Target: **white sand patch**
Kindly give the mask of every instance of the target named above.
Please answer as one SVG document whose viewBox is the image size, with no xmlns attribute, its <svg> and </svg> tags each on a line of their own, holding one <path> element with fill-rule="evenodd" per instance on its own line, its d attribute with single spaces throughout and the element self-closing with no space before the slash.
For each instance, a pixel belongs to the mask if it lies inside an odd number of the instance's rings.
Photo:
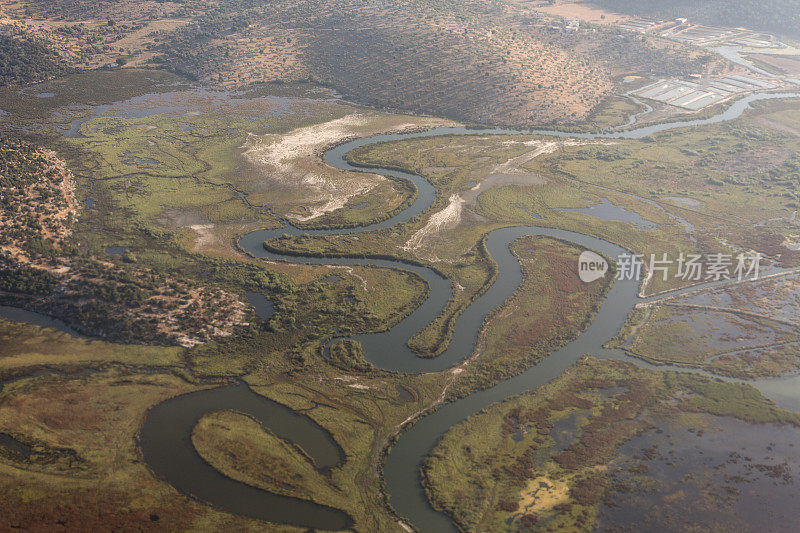
<svg viewBox="0 0 800 533">
<path fill-rule="evenodd" d="M 353 126 L 362 126 L 368 121 L 362 114 L 353 114 L 324 123 L 296 129 L 284 135 L 268 135 L 260 138 L 245 151 L 245 156 L 251 159 L 274 167 L 280 171 L 292 171 L 292 161 L 305 157 L 313 156 L 317 148 L 336 142 L 349 134 Z"/>
<path fill-rule="evenodd" d="M 333 381 L 336 381 L 348 383 L 347 387 L 360 390 L 367 390 L 372 389 L 372 386 L 366 385 L 358 382 L 357 378 L 354 376 L 345 375 L 347 376 L 335 377 Z"/>
<path fill-rule="evenodd" d="M 266 182 L 277 184 L 279 188 L 292 190 L 298 197 L 290 201 L 302 203 L 302 210 L 286 215 L 296 221 L 307 221 L 344 207 L 351 198 L 367 193 L 387 178 L 372 173 L 343 171 L 332 168 L 324 163 L 320 156 L 324 149 L 336 143 L 357 135 L 368 135 L 388 131 L 402 131 L 422 127 L 431 127 L 451 123 L 437 119 L 419 119 L 412 122 L 387 123 L 384 117 L 360 113 L 355 113 L 323 123 L 299 128 L 286 133 L 261 136 L 250 135 L 243 148 L 243 158 L 260 170 Z"/>
<path fill-rule="evenodd" d="M 198 236 L 195 241 L 195 248 L 198 249 L 208 246 L 214 243 L 216 239 L 212 231 L 216 225 L 213 224 L 195 224 L 188 227 L 198 234 Z"/>
<path fill-rule="evenodd" d="M 350 198 L 366 193 L 377 185 L 381 178 L 373 174 L 344 172 L 332 169 L 321 162 L 318 155 L 322 149 L 353 134 L 356 129 L 368 123 L 369 118 L 361 114 L 354 114 L 320 124 L 299 128 L 282 135 L 251 136 L 245 146 L 244 157 L 251 163 L 264 168 L 265 174 L 282 185 L 300 189 L 310 203 L 305 214 L 291 214 L 287 216 L 299 221 L 307 221 L 344 207 Z"/>
<path fill-rule="evenodd" d="M 571 139 L 556 141 L 545 141 L 537 139 L 524 141 L 524 145 L 534 147 L 534 149 L 493 167 L 481 181 L 468 190 L 451 196 L 448 205 L 440 211 L 433 214 L 425 225 L 414 233 L 401 249 L 408 251 L 417 251 L 424 247 L 431 245 L 435 236 L 456 227 L 462 219 L 464 211 L 467 207 L 476 205 L 478 196 L 491 188 L 517 184 L 526 186 L 545 185 L 549 180 L 543 176 L 526 170 L 520 167 L 536 158 L 553 153 L 561 146 L 580 146 L 592 142 Z M 440 260 L 429 253 L 428 258 L 434 261 Z M 514 143 L 517 141 L 506 141 L 502 144 Z"/>
<path fill-rule="evenodd" d="M 403 247 L 404 250 L 409 251 L 416 250 L 422 247 L 424 242 L 429 236 L 457 226 L 461 220 L 464 206 L 466 202 L 464 198 L 458 194 L 453 194 L 449 199 L 449 204 L 442 210 L 431 215 L 426 225 L 415 232 Z"/>
<path fill-rule="evenodd" d="M 288 214 L 288 217 L 298 221 L 307 221 L 321 216 L 327 213 L 340 209 L 345 206 L 350 198 L 367 192 L 374 187 L 374 185 L 366 187 L 361 187 L 339 196 L 329 195 L 326 203 L 320 206 L 315 206 L 309 207 L 309 215 Z"/>
</svg>

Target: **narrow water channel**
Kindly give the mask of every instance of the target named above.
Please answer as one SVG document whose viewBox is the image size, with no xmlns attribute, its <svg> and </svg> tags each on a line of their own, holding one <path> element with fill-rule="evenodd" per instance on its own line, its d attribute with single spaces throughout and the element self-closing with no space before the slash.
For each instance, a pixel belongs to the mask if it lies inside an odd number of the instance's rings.
<svg viewBox="0 0 800 533">
<path fill-rule="evenodd" d="M 310 419 L 258 396 L 243 385 L 232 385 L 172 398 L 149 411 L 139 440 L 146 461 L 155 474 L 183 492 L 228 511 L 275 522 L 333 530 L 351 527 L 350 518 L 340 511 L 256 489 L 221 475 L 200 458 L 191 443 L 191 430 L 203 414 L 223 409 L 242 411 L 255 417 L 272 431 L 302 447 L 324 470 L 339 464 L 328 459 L 337 446 L 329 434 Z M 382 222 L 368 226 L 341 230 L 302 230 L 288 224 L 281 229 L 256 231 L 240 237 L 241 248 L 256 257 L 319 264 L 369 265 L 406 270 L 421 276 L 431 286 L 428 298 L 412 314 L 386 332 L 355 336 L 363 344 L 365 357 L 377 367 L 403 373 L 436 372 L 453 366 L 471 355 L 484 317 L 509 297 L 522 280 L 520 265 L 507 246 L 521 236 L 540 235 L 558 238 L 613 258 L 625 251 L 617 245 L 593 237 L 567 231 L 533 226 L 508 227 L 493 231 L 487 238 L 487 248 L 499 267 L 497 282 L 458 317 L 451 343 L 442 355 L 434 359 L 420 359 L 408 348 L 406 341 L 436 318 L 451 297 L 452 283 L 428 268 L 385 259 L 355 258 L 324 258 L 285 256 L 269 253 L 262 243 L 285 234 L 327 235 L 360 233 L 396 226 L 427 210 L 435 199 L 435 188 L 421 176 L 375 167 L 372 172 L 409 180 L 418 188 L 417 198 L 408 209 Z M 431 508 L 420 484 L 419 465 L 441 436 L 455 424 L 491 404 L 550 382 L 585 354 L 603 352 L 603 344 L 616 335 L 637 300 L 638 283 L 632 281 L 615 281 L 590 326 L 578 337 L 524 373 L 445 406 L 422 419 L 402 435 L 386 458 L 384 473 L 389 500 L 396 511 L 421 531 L 453 531 L 451 520 Z M 327 151 L 325 161 L 338 169 L 356 170 L 342 156 L 357 147 L 378 142 L 438 135 L 532 134 L 589 139 L 600 138 L 641 138 L 663 131 L 736 119 L 755 101 L 776 98 L 800 97 L 800 94 L 753 94 L 736 102 L 716 116 L 706 119 L 658 124 L 626 131 L 584 134 L 544 130 L 523 131 L 495 129 L 438 128 L 424 132 L 382 135 L 354 140 Z M 316 438 L 324 444 L 313 445 Z"/>
</svg>

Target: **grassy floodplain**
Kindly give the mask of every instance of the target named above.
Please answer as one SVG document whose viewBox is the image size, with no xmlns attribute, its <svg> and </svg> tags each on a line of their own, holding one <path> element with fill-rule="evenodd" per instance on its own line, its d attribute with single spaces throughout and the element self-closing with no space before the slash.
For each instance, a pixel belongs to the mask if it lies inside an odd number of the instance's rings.
<svg viewBox="0 0 800 533">
<path fill-rule="evenodd" d="M 613 343 L 631 355 L 658 364 L 671 364 L 701 368 L 722 375 L 744 378 L 776 377 L 789 374 L 798 367 L 797 352 L 797 311 L 795 291 L 798 275 L 791 271 L 754 282 L 740 283 L 722 287 L 699 290 L 679 297 L 665 299 L 652 305 L 638 309 L 629 317 L 627 326 Z"/>
<path fill-rule="evenodd" d="M 540 224 L 591 233 L 620 244 L 646 258 L 652 253 L 676 257 L 680 253 L 735 253 L 755 249 L 789 267 L 797 261 L 797 254 L 781 245 L 796 238 L 796 225 L 790 220 L 798 205 L 796 195 L 798 137 L 796 133 L 800 118 L 789 102 L 761 102 L 741 119 L 734 122 L 663 133 L 651 139 L 561 143 L 557 149 L 520 163 L 511 177 L 481 193 L 473 210 L 487 222 Z M 451 194 L 461 192 L 464 198 L 471 199 L 467 189 L 495 173 L 497 165 L 531 150 L 520 137 L 479 136 L 423 139 L 365 147 L 350 156 L 363 164 L 389 164 L 424 174 L 436 184 L 440 193 L 435 207 L 444 208 Z M 641 229 L 624 222 L 604 221 L 588 215 L 558 211 L 564 208 L 584 207 L 600 203 L 603 198 L 654 223 L 657 229 Z M 422 248 L 422 253 L 430 258 L 453 256 L 456 241 L 462 251 L 469 248 L 468 227 L 478 225 L 467 219 L 454 231 Z M 656 277 L 647 288 L 651 293 L 679 286 L 683 280 L 671 277 L 665 282 Z M 396 240 L 408 239 L 417 227 L 410 225 Z"/>
<path fill-rule="evenodd" d="M 351 225 L 382 217 L 385 213 L 401 206 L 413 192 L 402 184 L 374 176 L 351 175 L 339 177 L 343 183 L 322 184 L 332 190 L 331 197 L 341 194 L 342 208 L 325 208 L 333 201 L 321 202 L 304 193 L 304 188 L 316 191 L 308 180 L 313 174 L 325 181 L 332 172 L 316 162 L 316 149 L 296 160 L 290 160 L 293 146 L 275 147 L 283 130 L 313 128 L 313 124 L 352 116 L 357 110 L 328 101 L 296 101 L 279 98 L 231 100 L 227 94 L 186 94 L 172 95 L 164 105 L 186 110 L 176 115 L 160 114 L 139 118 L 101 117 L 88 120 L 80 126 L 79 137 L 70 142 L 81 152 L 90 154 L 95 163 L 91 166 L 97 197 L 106 197 L 116 208 L 109 214 L 115 226 L 138 225 L 157 231 L 172 230 L 189 243 L 194 240 L 194 250 L 222 252 L 234 235 L 250 228 L 267 227 L 274 223 L 274 215 L 295 217 L 307 224 L 328 225 Z M 329 142 L 357 133 L 362 124 L 379 130 L 392 127 L 392 117 L 367 116 L 349 121 L 354 127 L 336 133 Z M 257 152 L 263 143 L 266 163 L 242 155 Z M 208 112 L 191 111 L 204 105 L 217 106 Z M 302 216 L 317 209 L 325 209 L 312 219 Z M 300 119 L 297 107 L 307 106 Z M 275 173 L 274 164 L 282 165 Z"/>
<path fill-rule="evenodd" d="M 183 93 L 184 87 L 159 79 L 161 94 L 125 104 L 96 118 L 74 108 L 64 118 L 82 119 L 75 138 L 57 140 L 58 152 L 74 172 L 81 206 L 69 249 L 126 268 L 150 268 L 189 283 L 213 284 L 238 294 L 248 290 L 269 294 L 278 312 L 266 323 L 255 320 L 232 335 L 188 348 L 113 344 L 74 338 L 50 329 L 2 322 L 2 339 L 27 338 L 23 345 L 3 342 L 3 370 L 7 376 L 23 376 L 45 367 L 57 373 L 36 375 L 6 386 L 4 398 L 20 398 L 5 413 L 1 430 L 37 450 L 30 458 L 9 456 L 16 473 L 7 486 L 9 505 L 18 505 L 14 517 L 22 526 L 33 522 L 32 507 L 21 506 L 11 487 L 22 486 L 44 498 L 65 502 L 47 513 L 46 521 L 90 527 L 94 518 L 72 509 L 74 500 L 102 487 L 114 496 L 111 503 L 97 502 L 100 509 L 133 506 L 138 512 L 122 518 L 104 514 L 105 521 L 124 527 L 130 523 L 171 524 L 163 517 L 175 508 L 174 520 L 187 524 L 250 528 L 254 523 L 202 507 L 152 479 L 146 497 L 135 497 L 148 473 L 138 461 L 128 468 L 126 456 L 109 457 L 99 448 L 108 439 L 128 443 L 125 454 L 135 453 L 135 435 L 147 408 L 170 396 L 214 385 L 220 378 L 243 377 L 260 393 L 306 413 L 329 430 L 348 456 L 346 463 L 327 477 L 309 476 L 308 463 L 295 449 L 265 437 L 243 479 L 255 483 L 270 477 L 258 468 L 277 452 L 292 475 L 306 476 L 295 492 L 303 498 L 323 482 L 332 496 L 326 501 L 349 512 L 361 529 L 386 530 L 397 526 L 383 505 L 376 465 L 387 441 L 407 417 L 439 403 L 445 390 L 455 397 L 489 384 L 532 361 L 566 333 L 551 329 L 539 347 L 516 352 L 497 363 L 489 359 L 461 373 L 457 387 L 450 372 L 411 377 L 377 371 L 346 358 L 332 362 L 321 357 L 321 343 L 332 335 L 379 330 L 393 323 L 414 307 L 427 289 L 417 278 L 398 271 L 363 267 L 337 268 L 280 263 L 266 264 L 241 255 L 232 244 L 233 236 L 251 228 L 274 225 L 274 212 L 302 215 L 314 207 L 287 187 L 271 197 L 257 188 L 262 186 L 235 173 L 247 167 L 247 178 L 259 177 L 259 170 L 245 160 L 232 133 L 252 130 L 262 136 L 267 149 L 298 130 L 356 115 L 360 118 L 336 132 L 336 139 L 405 127 L 416 119 L 351 110 L 342 104 L 311 101 L 266 125 L 243 114 L 271 114 L 272 107 L 251 103 L 226 103 L 206 117 L 190 111 L 210 97 Z M 557 296 L 569 292 L 575 274 L 562 276 L 555 285 L 539 283 L 535 271 L 564 273 L 560 253 L 576 254 L 557 242 L 536 241 L 514 250 L 530 264 L 526 288 L 544 299 L 521 293 L 513 305 L 528 309 L 526 330 L 556 307 L 577 330 L 591 312 L 591 302 L 575 297 L 564 307 Z M 318 217 L 324 222 L 350 212 L 354 218 L 377 215 L 379 206 L 406 201 L 411 192 L 396 183 L 377 180 L 379 185 L 347 202 L 369 203 L 367 207 L 347 208 Z M 196 443 L 221 443 L 223 451 L 253 432 L 248 420 L 233 416 L 221 422 L 236 438 L 219 434 L 220 427 L 203 422 L 196 431 Z M 93 477 L 61 486 L 49 478 L 27 483 L 25 478 L 50 456 L 73 462 L 58 475 L 81 480 L 77 465 L 91 465 Z M 68 405 L 83 405 L 89 398 L 70 391 L 87 387 L 94 403 L 116 412 L 116 423 L 89 421 L 94 412 L 56 422 Z M 25 119 L 21 102 L 18 116 L 40 132 L 39 141 L 59 134 L 43 119 L 56 108 L 43 107 Z M 491 278 L 492 262 L 478 251 L 482 264 L 460 267 L 478 289 Z M 300 172 L 331 171 L 316 163 L 322 145 L 291 164 L 300 166 Z M 21 393 L 23 385 L 27 394 L 51 398 L 50 412 L 34 409 Z M 107 256 L 107 246 L 126 246 L 123 256 Z M 226 472 L 225 461 L 205 451 L 208 460 Z M 101 425 L 107 436 L 101 439 L 86 430 Z M 149 114 L 160 105 L 182 109 Z M 134 391 L 146 386 L 151 392 L 132 398 Z M 260 202 L 275 201 L 269 210 L 262 209 Z M 378 178 L 358 173 L 358 180 Z M 420 124 L 442 124 L 425 118 Z M 302 119 L 291 118 L 301 108 Z M 83 75 L 87 90 L 92 80 Z"/>
<path fill-rule="evenodd" d="M 25 528 L 39 521 L 88 528 L 102 522 L 120 527 L 276 529 L 280 526 L 236 518 L 198 503 L 152 477 L 139 458 L 134 441 L 147 409 L 167 398 L 240 377 L 258 393 L 304 413 L 328 430 L 347 456 L 343 465 L 324 475 L 313 469 L 304 453 L 238 414 L 218 413 L 205 417 L 192 436 L 201 455 L 219 470 L 246 483 L 336 506 L 351 515 L 360 531 L 400 530 L 396 519 L 385 506 L 379 472 L 381 455 L 407 419 L 519 372 L 584 329 L 602 299 L 605 286 L 580 284 L 576 272 L 577 248 L 552 239 L 524 238 L 511 245 L 526 274 L 521 290 L 486 320 L 474 358 L 458 370 L 408 377 L 382 371 L 364 364 L 356 346 L 345 346 L 328 360 L 321 349 L 330 337 L 384 329 L 412 310 L 427 291 L 420 279 L 399 271 L 364 267 L 342 268 L 262 262 L 239 253 L 234 237 L 252 229 L 277 226 L 276 214 L 310 226 L 341 226 L 375 219 L 408 202 L 413 190 L 371 174 L 333 171 L 318 158 L 326 147 L 351 137 L 446 124 L 441 120 L 381 113 L 320 97 L 308 100 L 308 87 L 266 86 L 236 98 L 213 91 L 197 91 L 159 73 L 140 73 L 140 79 L 126 72 L 127 88 L 107 97 L 112 102 L 155 91 L 157 95 L 114 106 L 98 117 L 68 104 L 106 101 L 91 86 L 111 83 L 106 74 L 82 75 L 25 115 L 29 95 L 9 96 L 15 124 L 26 124 L 31 140 L 52 143 L 75 175 L 82 207 L 70 245 L 79 254 L 125 268 L 166 272 L 191 287 L 210 285 L 242 297 L 247 290 L 268 295 L 277 311 L 267 322 L 252 318 L 232 333 L 189 348 L 110 343 L 72 338 L 51 330 L 0 321 L 0 368 L 6 376 L 29 376 L 6 386 L 0 394 L 0 430 L 35 450 L 28 458 L 4 451 L 1 467 L 7 474 L 0 511 Z M 406 168 L 429 178 L 439 194 L 431 209 L 406 225 L 359 236 L 277 239 L 271 245 L 302 254 L 381 254 L 432 266 L 453 280 L 457 291 L 443 314 L 410 343 L 421 355 L 434 356 L 445 347 L 454 318 L 489 285 L 497 270 L 481 244 L 487 231 L 514 224 L 534 224 L 586 231 L 639 251 L 722 250 L 736 242 L 719 232 L 742 228 L 724 221 L 704 222 L 704 215 L 666 197 L 695 197 L 692 181 L 651 195 L 643 180 L 610 184 L 636 157 L 653 166 L 653 143 L 634 141 L 572 145 L 532 136 L 477 136 L 421 139 L 368 147 L 350 155 L 354 162 Z M 643 373 L 641 381 L 657 390 L 691 390 L 685 408 L 765 422 L 790 420 L 743 388 L 730 392 L 715 385 Z M 746 159 L 764 142 L 791 153 L 793 134 L 756 121 L 764 113 L 791 129 L 793 117 L 767 105 L 736 124 L 710 129 L 730 151 Z M 558 209 L 590 206 L 603 198 L 658 225 L 653 231 Z M 745 182 L 715 184 L 720 172 L 701 178 L 703 204 L 719 210 L 726 198 L 740 198 L 739 210 L 755 192 Z M 775 175 L 754 173 L 759 184 L 770 179 L 776 193 L 761 210 L 788 209 L 792 159 L 776 159 Z M 661 140 L 684 173 L 706 168 L 707 153 L 686 154 L 678 137 Z M 695 224 L 695 243 L 679 222 L 631 193 L 654 200 Z M 609 381 L 647 392 L 622 371 L 611 369 Z M 589 523 L 593 503 L 563 515 Z M 72 139 L 58 137 L 74 119 L 83 119 Z M 615 393 L 609 402 L 633 408 L 634 399 Z M 75 83 L 83 88 L 80 102 L 64 100 Z M 130 248 L 122 257 L 105 254 L 108 245 Z M 309 198 L 306 189 L 317 183 L 325 198 Z M 619 435 L 628 435 L 641 425 L 621 422 Z M 781 224 L 768 223 L 762 230 L 783 236 Z M 578 403 L 601 401 L 599 393 L 589 392 Z M 44 366 L 64 373 L 33 375 Z M 586 488 L 596 480 L 580 470 Z M 55 110 L 63 128 L 50 125 Z M 586 171 L 594 159 L 601 171 Z M 117 443 L 117 453 L 110 452 L 106 442 Z"/>
<path fill-rule="evenodd" d="M 151 527 L 198 529 L 227 527 L 253 531 L 263 526 L 255 521 L 234 517 L 187 499 L 154 478 L 138 457 L 134 436 L 147 408 L 171 396 L 193 390 L 184 380 L 169 374 L 110 369 L 89 376 L 75 377 L 45 376 L 18 381 L 3 388 L 0 412 L 0 429 L 31 448 L 31 455 L 23 456 L 3 449 L 0 464 L 2 471 L 3 515 L 7 525 L 25 528 L 38 528 L 60 522 L 76 529 Z"/>
<path fill-rule="evenodd" d="M 669 423 L 690 424 L 694 413 L 736 418 L 752 424 L 799 425 L 800 419 L 796 413 L 778 409 L 755 390 L 745 385 L 726 384 L 687 374 L 665 373 L 644 370 L 630 363 L 585 358 L 566 373 L 541 389 L 515 397 L 487 408 L 449 430 L 425 462 L 423 469 L 426 489 L 434 505 L 451 516 L 463 531 L 511 530 L 592 530 L 598 509 L 610 490 L 610 480 L 605 472 L 621 446 L 636 435 Z"/>
<path fill-rule="evenodd" d="M 343 138 L 409 126 L 415 119 L 369 112 L 322 99 L 297 100 L 304 88 L 266 87 L 240 101 L 191 89 L 157 73 L 139 72 L 139 78 L 122 73 L 132 86 L 107 96 L 124 100 L 95 118 L 84 108 L 62 107 L 71 104 L 107 102 L 91 87 L 111 82 L 105 72 L 64 82 L 55 96 L 43 104 L 23 94 L 8 97 L 15 124 L 28 125 L 36 142 L 53 142 L 75 176 L 80 213 L 64 251 L 127 269 L 152 268 L 192 285 L 211 284 L 240 295 L 249 290 L 270 295 L 278 312 L 266 323 L 254 318 L 231 335 L 187 349 L 78 339 L 55 330 L 1 321 L 3 376 L 32 376 L 6 385 L 2 431 L 36 452 L 26 458 L 2 448 L 11 472 L 4 489 L 9 507 L 1 512 L 22 526 L 62 521 L 73 527 L 93 527 L 97 520 L 123 529 L 133 524 L 169 527 L 249 529 L 263 527 L 261 522 L 238 519 L 196 503 L 153 478 L 136 455 L 135 436 L 147 409 L 168 397 L 220 383 L 221 377 L 248 377 L 260 391 L 290 405 L 333 405 L 320 421 L 347 445 L 349 472 L 336 482 L 335 491 L 370 500 L 366 511 L 355 503 L 346 505 L 359 522 L 385 530 L 392 522 L 376 495 L 378 480 L 365 466 L 375 459 L 387 430 L 439 396 L 445 378 L 437 376 L 400 383 L 399 379 L 367 369 L 337 368 L 320 356 L 321 342 L 333 334 L 382 329 L 410 311 L 427 291 L 422 281 L 403 272 L 363 267 L 334 268 L 262 263 L 239 253 L 232 237 L 249 229 L 275 225 L 274 213 L 301 212 L 310 204 L 297 192 L 307 185 L 291 181 L 273 197 L 262 192 L 266 185 L 255 181 L 264 171 L 248 165 L 240 149 L 250 136 L 264 137 L 267 148 L 286 139 L 284 133 L 350 117 L 326 143 L 340 142 Z M 355 175 L 366 191 L 348 197 L 351 204 L 366 204 L 329 213 L 341 221 L 374 218 L 394 201 L 400 206 L 412 192 L 400 184 L 371 175 Z M 288 178 L 314 171 L 325 178 L 348 178 L 318 162 L 320 146 L 313 146 L 298 160 L 289 160 Z M 385 397 L 363 405 L 357 385 L 362 378 L 385 390 Z M 51 462 L 59 464 L 58 476 L 26 478 Z M 110 497 L 84 508 L 75 502 L 105 491 Z M 109 439 L 124 444 L 123 452 L 113 457 L 103 452 Z M 81 119 L 74 138 L 58 138 L 74 119 Z M 50 406 L 34 407 L 28 395 L 50 399 Z M 40 515 L 33 511 L 45 501 L 61 502 Z M 125 254 L 110 256 L 104 250 L 110 246 L 125 246 Z M 85 407 L 82 417 L 64 416 L 74 406 Z M 47 121 L 55 110 L 64 122 L 61 128 Z M 100 405 L 114 413 L 114 422 L 96 412 Z M 341 436 L 336 428 L 370 428 Z M 133 512 L 118 517 L 115 510 L 128 508 Z M 27 110 L 27 99 L 40 105 Z M 422 124 L 442 121 L 420 119 Z"/>
</svg>

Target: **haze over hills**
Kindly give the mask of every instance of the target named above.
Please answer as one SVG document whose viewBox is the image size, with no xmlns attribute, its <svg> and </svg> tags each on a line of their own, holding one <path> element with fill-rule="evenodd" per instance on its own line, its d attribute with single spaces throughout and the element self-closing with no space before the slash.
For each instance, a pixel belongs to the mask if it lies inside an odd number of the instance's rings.
<svg viewBox="0 0 800 533">
<path fill-rule="evenodd" d="M 795 38 L 800 38 L 800 14 L 797 0 L 771 0 L 767 2 L 755 0 L 594 0 L 590 3 L 615 12 L 635 15 L 668 18 L 684 17 L 698 23 L 721 26 L 746 27 L 757 30 L 771 32 Z"/>
</svg>

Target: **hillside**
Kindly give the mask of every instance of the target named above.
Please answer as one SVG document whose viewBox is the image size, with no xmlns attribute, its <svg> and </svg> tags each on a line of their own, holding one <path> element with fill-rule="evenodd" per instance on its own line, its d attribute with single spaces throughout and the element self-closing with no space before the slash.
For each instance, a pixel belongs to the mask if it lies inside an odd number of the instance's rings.
<svg viewBox="0 0 800 533">
<path fill-rule="evenodd" d="M 800 13 L 797 0 L 772 0 L 768 2 L 757 0 L 670 0 L 666 2 L 662 0 L 595 0 L 591 3 L 611 11 L 635 15 L 669 18 L 684 17 L 698 23 L 723 26 L 744 27 L 769 32 L 800 39 Z"/>
<path fill-rule="evenodd" d="M 38 81 L 62 74 L 67 70 L 64 65 L 59 63 L 57 55 L 47 47 L 37 40 L 26 38 L 17 39 L 6 35 L 0 35 L 0 85 L 24 83 Z"/>
<path fill-rule="evenodd" d="M 49 42 L 58 52 L 62 63 L 79 68 L 96 68 L 123 58 L 127 66 L 158 66 L 209 83 L 239 88 L 257 82 L 309 80 L 333 87 L 350 100 L 382 108 L 434 115 L 466 122 L 519 127 L 575 123 L 585 119 L 612 94 L 619 74 L 633 72 L 660 75 L 686 74 L 704 69 L 708 55 L 652 37 L 632 37 L 610 28 L 586 26 L 568 32 L 558 19 L 533 19 L 529 9 L 501 2 L 410 0 L 392 3 L 345 0 L 278 0 L 268 3 L 245 0 L 194 0 L 182 2 L 88 2 L 84 0 L 22 0 L 22 4 L 0 0 L 0 6 L 9 16 L 2 23 Z"/>
<path fill-rule="evenodd" d="M 625 71 L 643 71 L 656 74 L 695 71 L 702 66 L 699 53 L 668 47 L 656 39 L 628 38 L 613 30 L 591 27 L 567 34 L 544 21 L 532 24 L 529 11 L 507 4 L 464 1 L 454 3 L 408 0 L 395 4 L 351 2 L 340 0 L 322 3 L 309 0 L 298 2 L 281 1 L 265 4 L 243 1 L 220 5 L 161 41 L 159 47 L 161 64 L 205 79 L 233 85 L 256 81 L 306 78 L 332 86 L 349 98 L 375 106 L 436 115 L 463 121 L 514 126 L 575 122 L 584 118 L 613 91 L 615 75 Z"/>
</svg>

